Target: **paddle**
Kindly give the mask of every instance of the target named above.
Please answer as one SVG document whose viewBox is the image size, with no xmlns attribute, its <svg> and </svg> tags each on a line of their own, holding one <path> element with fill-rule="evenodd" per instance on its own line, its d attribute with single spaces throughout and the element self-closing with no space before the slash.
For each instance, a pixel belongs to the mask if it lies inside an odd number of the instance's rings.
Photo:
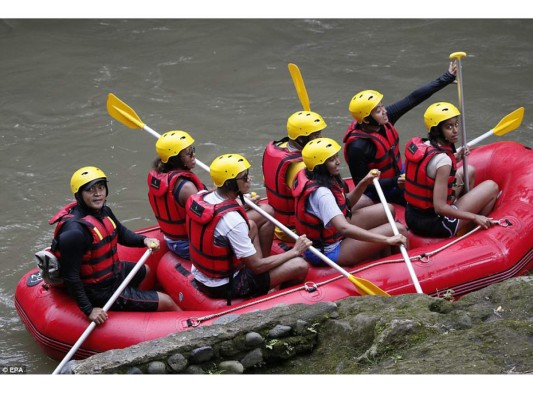
<svg viewBox="0 0 533 400">
<path fill-rule="evenodd" d="M 112 296 L 106 303 L 103 308 L 104 311 L 107 312 L 129 283 L 133 278 L 137 272 L 144 264 L 146 260 L 152 253 L 152 249 L 150 248 L 146 250 L 146 251 Z M 54 375 L 60 373 L 65 364 L 69 361 L 79 348 L 86 339 L 92 332 L 96 326 L 96 322 L 91 322 L 88 327 L 80 337 L 67 354 L 53 372 Z"/>
<path fill-rule="evenodd" d="M 494 128 L 467 143 L 468 147 L 472 146 L 491 136 L 491 135 L 502 136 L 516 129 L 521 125 L 525 111 L 524 107 L 520 107 L 503 118 L 500 121 Z M 462 147 L 458 149 L 459 151 Z"/>
<path fill-rule="evenodd" d="M 298 96 L 304 110 L 306 111 L 310 111 L 310 102 L 308 94 L 300 71 L 297 65 L 292 63 L 288 63 L 288 68 L 294 84 Z"/>
<path fill-rule="evenodd" d="M 376 189 L 387 216 L 389 222 L 392 228 L 394 235 L 398 235 L 399 233 L 398 229 L 389 208 L 384 194 L 381 187 L 377 176 L 373 180 Z M 422 294 L 423 292 L 410 260 L 407 253 L 405 246 L 401 243 L 400 248 L 401 252 L 408 269 L 410 275 L 416 289 L 417 293 Z M 373 175 L 377 175 L 377 172 L 376 173 Z"/>
<path fill-rule="evenodd" d="M 464 108 L 464 104 L 462 72 L 462 67 L 461 58 L 467 55 L 465 52 L 455 52 L 449 55 L 450 60 L 457 60 L 457 75 L 459 106 L 461 114 L 462 147 L 465 147 L 467 145 L 466 134 L 465 115 Z M 463 160 L 464 182 L 465 187 L 464 188 L 465 193 L 469 191 L 469 180 L 467 170 L 467 155 L 463 153 Z"/>
<path fill-rule="evenodd" d="M 115 96 L 109 93 L 107 104 L 108 111 L 111 116 L 128 127 L 135 129 L 141 128 L 147 131 L 156 137 L 160 136 L 157 132 L 146 126 L 132 109 Z M 309 247 L 311 251 L 329 265 L 345 276 L 358 288 L 361 295 L 374 295 L 391 296 L 371 282 L 362 278 L 356 278 L 334 262 L 328 258 L 322 253 L 313 247 Z M 295 239 L 299 238 L 296 234 L 266 212 L 245 196 L 245 203 L 273 223 L 287 234 Z M 209 173 L 209 167 L 196 158 L 196 164 Z"/>
</svg>

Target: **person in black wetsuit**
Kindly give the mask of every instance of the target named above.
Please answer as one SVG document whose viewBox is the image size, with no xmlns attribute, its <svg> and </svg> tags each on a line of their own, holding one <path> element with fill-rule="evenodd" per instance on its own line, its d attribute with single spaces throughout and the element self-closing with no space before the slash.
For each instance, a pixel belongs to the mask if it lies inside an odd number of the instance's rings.
<svg viewBox="0 0 533 400">
<path fill-rule="evenodd" d="M 344 156 L 349 168 L 355 186 L 373 169 L 379 169 L 381 173 L 379 181 L 388 202 L 402 205 L 406 204 L 404 196 L 404 170 L 400 150 L 399 136 L 394 125 L 403 115 L 455 80 L 457 69 L 455 62 L 451 62 L 448 71 L 436 79 L 414 91 L 405 98 L 385 107 L 382 103 L 383 95 L 375 90 L 365 90 L 358 93 L 350 100 L 349 110 L 355 120 L 349 126 L 344 137 Z M 356 208 L 372 205 L 380 201 L 374 186 L 370 185 L 357 204 Z"/>
<path fill-rule="evenodd" d="M 105 205 L 108 193 L 107 178 L 103 171 L 95 167 L 89 166 L 78 169 L 71 177 L 71 187 L 76 201 L 65 206 L 50 220 L 51 224 L 58 222 L 54 235 L 52 250 L 60 261 L 63 281 L 67 290 L 75 299 L 80 309 L 90 320 L 98 325 L 104 323 L 108 317 L 103 307 L 133 268 L 135 263 L 119 261 L 117 250 L 117 244 L 132 247 L 151 247 L 159 250 L 159 241 L 133 232 L 120 223 L 109 207 Z M 150 271 L 145 264 L 137 273 L 110 309 L 125 311 L 176 311 L 181 310 L 168 295 L 154 290 L 139 290 L 139 286 Z"/>
</svg>

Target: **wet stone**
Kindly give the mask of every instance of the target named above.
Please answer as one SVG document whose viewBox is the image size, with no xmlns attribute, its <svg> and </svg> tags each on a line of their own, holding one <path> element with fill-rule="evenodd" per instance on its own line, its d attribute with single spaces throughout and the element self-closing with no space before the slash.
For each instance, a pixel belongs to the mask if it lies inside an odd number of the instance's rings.
<svg viewBox="0 0 533 400">
<path fill-rule="evenodd" d="M 292 331 L 292 327 L 284 325 L 277 325 L 269 331 L 268 336 L 270 338 L 280 338 L 288 336 L 291 332 Z"/>
<path fill-rule="evenodd" d="M 307 321 L 301 320 L 296 321 L 295 332 L 298 335 L 300 335 L 304 333 L 308 330 L 309 324 Z"/>
<path fill-rule="evenodd" d="M 171 355 L 167 360 L 169 367 L 175 372 L 180 372 L 184 370 L 187 366 L 188 364 L 187 360 L 182 354 L 178 353 Z"/>
<path fill-rule="evenodd" d="M 195 349 L 192 351 L 189 359 L 191 364 L 200 364 L 209 361 L 214 355 L 214 351 L 212 347 L 210 346 L 206 346 L 199 348 Z"/>
<path fill-rule="evenodd" d="M 264 338 L 258 333 L 254 332 L 250 332 L 246 334 L 245 339 L 245 346 L 249 348 L 254 347 L 256 347 L 260 345 L 264 342 Z"/>
<path fill-rule="evenodd" d="M 200 366 L 194 365 L 190 365 L 189 368 L 188 366 L 184 372 L 187 374 L 205 374 L 205 372 Z"/>
<path fill-rule="evenodd" d="M 219 364 L 219 368 L 223 373 L 228 374 L 242 374 L 244 371 L 244 367 L 240 362 L 236 361 L 224 361 Z"/>
<path fill-rule="evenodd" d="M 222 342 L 219 347 L 219 352 L 221 357 L 231 357 L 237 354 L 238 354 L 239 350 L 238 350 L 233 342 L 234 341 L 229 340 L 228 341 Z"/>
<path fill-rule="evenodd" d="M 153 361 L 148 365 L 148 369 L 147 370 L 148 374 L 165 374 L 166 372 L 166 364 L 161 361 Z"/>
<path fill-rule="evenodd" d="M 242 364 L 244 368 L 248 368 L 263 362 L 263 355 L 261 349 L 257 348 L 245 355 L 241 361 L 241 365 Z"/>
</svg>

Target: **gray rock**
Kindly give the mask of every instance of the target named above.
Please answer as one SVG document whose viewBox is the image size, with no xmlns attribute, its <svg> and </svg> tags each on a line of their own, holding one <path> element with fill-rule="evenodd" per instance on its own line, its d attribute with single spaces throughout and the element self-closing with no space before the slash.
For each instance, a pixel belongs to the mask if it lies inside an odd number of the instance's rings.
<svg viewBox="0 0 533 400">
<path fill-rule="evenodd" d="M 219 369 L 222 373 L 229 374 L 243 374 L 244 370 L 244 367 L 240 362 L 236 361 L 224 361 L 219 364 Z"/>
<path fill-rule="evenodd" d="M 250 332 L 246 334 L 245 339 L 245 346 L 248 348 L 252 348 L 256 347 L 260 345 L 264 342 L 264 339 L 259 333 L 255 332 Z"/>
<path fill-rule="evenodd" d="M 150 362 L 147 369 L 147 373 L 150 374 L 165 374 L 166 372 L 166 366 L 164 362 L 160 361 L 154 361 Z"/>
<path fill-rule="evenodd" d="M 187 367 L 188 363 L 187 359 L 181 354 L 177 353 L 172 355 L 167 359 L 168 364 L 172 371 L 176 372 L 180 372 L 184 370 Z"/>
<path fill-rule="evenodd" d="M 246 354 L 240 362 L 243 366 L 245 368 L 253 367 L 254 366 L 259 364 L 263 362 L 263 355 L 261 349 L 258 349 L 258 348 L 253 350 Z"/>
<path fill-rule="evenodd" d="M 292 327 L 291 326 L 281 325 L 277 325 L 269 331 L 268 336 L 270 338 L 280 338 L 288 336 L 291 332 L 292 331 Z"/>
<path fill-rule="evenodd" d="M 206 346 L 204 347 L 198 348 L 193 350 L 189 358 L 191 364 L 198 364 L 209 361 L 214 356 L 214 352 L 212 347 L 210 346 Z"/>
</svg>

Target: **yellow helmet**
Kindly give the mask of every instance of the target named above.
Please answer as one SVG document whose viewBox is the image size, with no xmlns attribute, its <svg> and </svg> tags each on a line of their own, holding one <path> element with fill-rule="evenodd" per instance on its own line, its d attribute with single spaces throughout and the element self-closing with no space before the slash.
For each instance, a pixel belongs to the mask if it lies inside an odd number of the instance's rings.
<svg viewBox="0 0 533 400">
<path fill-rule="evenodd" d="M 446 120 L 460 115 L 459 111 L 453 104 L 446 102 L 440 102 L 432 104 L 428 107 L 424 114 L 424 122 L 426 127 L 429 132 L 433 126 L 437 126 L 441 122 Z"/>
<path fill-rule="evenodd" d="M 223 186 L 226 181 L 230 179 L 234 179 L 238 174 L 250 168 L 250 163 L 242 155 L 236 154 L 225 154 L 216 158 L 210 165 L 210 173 L 213 183 L 218 187 Z"/>
<path fill-rule="evenodd" d="M 305 145 L 302 151 L 302 157 L 307 169 L 311 171 L 318 165 L 325 163 L 327 159 L 336 154 L 340 151 L 341 147 L 336 141 L 330 138 L 318 138 L 313 140 L 312 140 Z"/>
<path fill-rule="evenodd" d="M 383 97 L 382 94 L 374 90 L 365 90 L 356 94 L 351 100 L 349 106 L 349 110 L 351 114 L 357 121 L 362 122 L 364 118 L 370 115 L 373 109 L 379 104 Z"/>
<path fill-rule="evenodd" d="M 156 151 L 163 163 L 167 163 L 169 158 L 178 154 L 184 149 L 193 144 L 194 140 L 187 132 L 179 130 L 175 130 L 167 132 L 160 136 L 156 143 Z"/>
<path fill-rule="evenodd" d="M 107 178 L 104 172 L 100 169 L 96 167 L 92 166 L 87 166 L 79 169 L 72 174 L 70 185 L 73 194 L 77 194 L 81 187 L 90 183 L 95 182 L 102 181 L 107 182 Z"/>
<path fill-rule="evenodd" d="M 299 111 L 289 116 L 287 123 L 287 127 L 288 135 L 290 139 L 294 140 L 301 136 L 308 136 L 313 133 L 324 129 L 327 125 L 322 117 L 317 113 L 310 111 Z"/>
</svg>

